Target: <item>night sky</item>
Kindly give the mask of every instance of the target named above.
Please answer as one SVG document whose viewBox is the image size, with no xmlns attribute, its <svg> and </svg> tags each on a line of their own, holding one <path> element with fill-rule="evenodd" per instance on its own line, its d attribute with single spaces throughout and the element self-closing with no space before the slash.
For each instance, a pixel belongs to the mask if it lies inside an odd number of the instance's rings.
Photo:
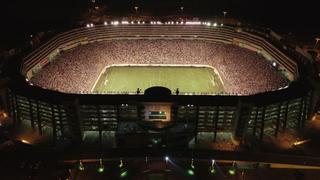
<svg viewBox="0 0 320 180">
<path fill-rule="evenodd" d="M 97 2 L 107 5 L 107 14 L 115 14 L 132 12 L 133 6 L 138 5 L 140 10 L 144 12 L 149 12 L 155 15 L 167 15 L 179 13 L 179 6 L 185 6 L 184 12 L 187 14 L 200 15 L 210 15 L 214 16 L 221 15 L 224 10 L 228 11 L 228 15 L 260 25 L 270 27 L 276 31 L 286 34 L 292 32 L 297 38 L 311 40 L 316 36 L 320 36 L 320 7 L 316 5 L 316 0 L 291 1 L 285 0 L 192 0 L 123 0 L 96 0 Z M 81 16 L 90 5 L 90 0 L 85 0 L 9 0 L 0 2 L 0 11 L 2 19 L 1 23 L 2 30 L 1 37 L 1 46 L 10 46 L 15 41 L 21 39 L 31 33 L 45 30 L 54 29 L 80 20 Z"/>
</svg>

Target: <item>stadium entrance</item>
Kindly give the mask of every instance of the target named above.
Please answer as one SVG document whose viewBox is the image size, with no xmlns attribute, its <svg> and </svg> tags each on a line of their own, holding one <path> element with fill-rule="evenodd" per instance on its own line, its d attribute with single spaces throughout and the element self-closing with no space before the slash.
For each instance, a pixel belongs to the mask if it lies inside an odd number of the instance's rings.
<svg viewBox="0 0 320 180">
<path fill-rule="evenodd" d="M 166 122 L 170 122 L 171 120 L 171 107 L 172 103 L 143 103 L 144 109 L 144 113 L 143 111 L 144 116 L 144 120 L 147 121 L 153 122 L 155 121 Z"/>
<path fill-rule="evenodd" d="M 146 102 L 142 104 L 141 117 L 141 125 L 149 129 L 158 130 L 164 129 L 169 127 L 169 126 L 173 125 L 173 119 L 171 115 L 171 113 L 172 103 L 166 103 L 150 102 Z"/>
</svg>

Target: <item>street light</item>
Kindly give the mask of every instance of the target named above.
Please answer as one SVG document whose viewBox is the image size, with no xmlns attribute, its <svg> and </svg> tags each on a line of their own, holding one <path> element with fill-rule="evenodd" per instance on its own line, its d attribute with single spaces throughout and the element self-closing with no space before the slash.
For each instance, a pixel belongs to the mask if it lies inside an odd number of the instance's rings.
<svg viewBox="0 0 320 180">
<path fill-rule="evenodd" d="M 194 162 L 193 157 L 191 161 L 190 167 L 187 172 L 188 175 L 193 176 L 194 176 L 195 172 L 194 170 L 195 170 Z"/>
<path fill-rule="evenodd" d="M 210 173 L 213 174 L 216 172 L 215 167 L 215 161 L 214 159 L 211 161 L 211 165 L 209 169 Z"/>
<path fill-rule="evenodd" d="M 85 170 L 84 165 L 83 165 L 81 160 L 79 160 L 78 168 L 80 171 L 84 171 Z"/>
<path fill-rule="evenodd" d="M 315 38 L 316 42 L 314 48 L 315 50 L 317 47 L 318 43 L 320 40 L 320 38 Z"/>
<path fill-rule="evenodd" d="M 100 173 L 104 172 L 104 166 L 101 158 L 99 161 L 99 166 L 97 171 Z"/>
<path fill-rule="evenodd" d="M 228 171 L 229 175 L 231 175 L 232 176 L 236 174 L 236 167 L 235 166 L 236 164 L 234 160 L 232 166 Z"/>
<path fill-rule="evenodd" d="M 120 170 L 120 178 L 124 178 L 128 176 L 128 172 L 126 168 L 125 169 L 124 164 L 121 158 L 120 160 L 119 166 Z"/>
</svg>

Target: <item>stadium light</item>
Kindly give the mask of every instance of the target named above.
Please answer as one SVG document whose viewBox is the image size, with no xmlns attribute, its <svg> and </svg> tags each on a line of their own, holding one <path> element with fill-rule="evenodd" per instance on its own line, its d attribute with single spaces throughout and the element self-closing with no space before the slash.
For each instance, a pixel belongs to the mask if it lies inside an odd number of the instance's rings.
<svg viewBox="0 0 320 180">
<path fill-rule="evenodd" d="M 203 23 L 199 21 L 188 21 L 184 24 L 189 25 L 200 25 Z"/>
<path fill-rule="evenodd" d="M 121 158 L 120 157 L 120 162 L 118 166 L 120 169 L 120 178 L 124 178 L 128 176 L 128 172 L 124 166 L 124 164 Z"/>
<path fill-rule="evenodd" d="M 216 22 L 212 24 L 214 25 L 212 26 L 217 27 L 217 23 Z"/>
<path fill-rule="evenodd" d="M 211 26 L 211 23 L 209 22 L 205 25 L 210 26 Z"/>
</svg>

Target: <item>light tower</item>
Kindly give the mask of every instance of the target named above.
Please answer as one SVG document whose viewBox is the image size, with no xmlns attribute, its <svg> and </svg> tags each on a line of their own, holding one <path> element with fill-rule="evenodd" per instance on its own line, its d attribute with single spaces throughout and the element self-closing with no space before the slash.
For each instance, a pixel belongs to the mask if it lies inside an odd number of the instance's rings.
<svg viewBox="0 0 320 180">
<path fill-rule="evenodd" d="M 182 6 L 180 7 L 181 13 L 182 15 L 183 13 L 184 7 Z"/>
<path fill-rule="evenodd" d="M 138 11 L 139 7 L 137 6 L 134 7 L 136 14 Z"/>
<path fill-rule="evenodd" d="M 225 18 L 227 13 L 229 13 L 227 11 L 223 11 L 224 18 Z"/>
</svg>

